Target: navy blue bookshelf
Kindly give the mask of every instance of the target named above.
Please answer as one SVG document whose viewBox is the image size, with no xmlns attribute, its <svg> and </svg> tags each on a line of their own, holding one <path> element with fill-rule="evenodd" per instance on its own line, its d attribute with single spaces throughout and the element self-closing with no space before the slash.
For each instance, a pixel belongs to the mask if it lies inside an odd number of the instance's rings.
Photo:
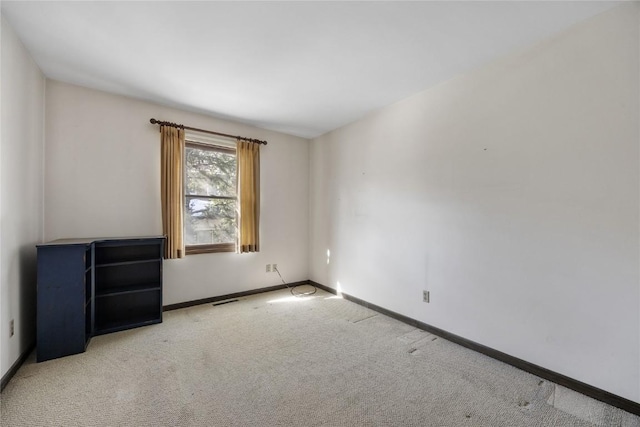
<svg viewBox="0 0 640 427">
<path fill-rule="evenodd" d="M 37 246 L 37 342 L 36 353 L 38 362 L 84 352 L 90 340 L 94 336 L 162 322 L 162 257 L 165 239 L 161 236 L 144 237 L 75 239 L 60 239 Z"/>
</svg>

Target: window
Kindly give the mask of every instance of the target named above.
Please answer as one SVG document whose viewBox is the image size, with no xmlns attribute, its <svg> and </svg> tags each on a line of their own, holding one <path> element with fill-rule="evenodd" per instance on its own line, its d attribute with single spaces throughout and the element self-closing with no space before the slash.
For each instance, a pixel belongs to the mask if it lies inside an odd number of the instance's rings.
<svg viewBox="0 0 640 427">
<path fill-rule="evenodd" d="M 236 151 L 232 144 L 227 143 L 223 146 L 198 143 L 187 139 L 185 147 L 185 176 L 184 183 L 185 187 L 184 214 L 184 241 L 186 254 L 191 254 L 213 252 L 235 252 L 237 236 L 237 202 Z"/>
</svg>

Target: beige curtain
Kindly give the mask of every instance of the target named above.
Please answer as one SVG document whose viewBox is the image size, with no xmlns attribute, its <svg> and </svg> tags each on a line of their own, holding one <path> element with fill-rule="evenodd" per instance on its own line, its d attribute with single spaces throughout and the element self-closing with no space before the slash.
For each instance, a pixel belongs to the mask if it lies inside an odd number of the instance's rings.
<svg viewBox="0 0 640 427">
<path fill-rule="evenodd" d="M 183 231 L 183 157 L 185 141 L 184 129 L 168 126 L 161 126 L 161 193 L 163 234 L 167 236 L 165 248 L 165 259 L 184 258 Z"/>
<path fill-rule="evenodd" d="M 259 144 L 238 140 L 237 145 L 237 165 L 238 171 L 237 175 L 238 195 L 238 244 L 237 251 L 240 253 L 259 251 L 259 229 L 260 197 L 259 189 L 260 171 L 260 159 Z"/>
</svg>

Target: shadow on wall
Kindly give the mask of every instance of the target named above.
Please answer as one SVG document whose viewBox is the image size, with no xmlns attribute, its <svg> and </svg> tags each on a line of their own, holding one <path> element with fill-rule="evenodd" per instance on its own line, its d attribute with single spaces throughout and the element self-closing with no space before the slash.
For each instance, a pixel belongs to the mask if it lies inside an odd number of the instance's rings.
<svg viewBox="0 0 640 427">
<path fill-rule="evenodd" d="M 18 252 L 18 266 L 19 270 L 18 274 L 19 290 L 19 307 L 22 308 L 19 314 L 19 318 L 15 320 L 16 331 L 19 326 L 22 333 L 20 335 L 20 351 L 23 352 L 30 346 L 35 343 L 36 326 L 37 264 L 36 249 L 35 245 L 23 245 Z"/>
</svg>

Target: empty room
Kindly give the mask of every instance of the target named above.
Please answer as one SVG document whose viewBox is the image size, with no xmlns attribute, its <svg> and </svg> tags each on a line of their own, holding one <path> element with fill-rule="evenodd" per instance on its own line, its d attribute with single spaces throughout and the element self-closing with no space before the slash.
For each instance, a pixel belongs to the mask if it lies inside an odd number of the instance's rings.
<svg viewBox="0 0 640 427">
<path fill-rule="evenodd" d="M 301 2 L 81 1 L 2 1 L 0 51 L 0 426 L 66 426 L 579 426 L 640 427 L 640 1 L 317 1 Z"/>
</svg>

